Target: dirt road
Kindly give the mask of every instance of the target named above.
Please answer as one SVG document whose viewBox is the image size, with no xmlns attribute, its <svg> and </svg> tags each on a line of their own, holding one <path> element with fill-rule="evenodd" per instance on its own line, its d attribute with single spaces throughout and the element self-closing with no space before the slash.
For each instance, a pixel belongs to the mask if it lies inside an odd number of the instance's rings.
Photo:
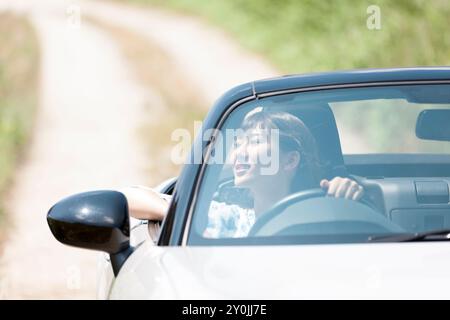
<svg viewBox="0 0 450 320">
<path fill-rule="evenodd" d="M 69 248 L 60 244 L 52 237 L 45 220 L 46 213 L 53 203 L 70 194 L 92 189 L 113 188 L 133 184 L 149 184 L 144 172 L 146 159 L 143 148 L 137 144 L 137 130 L 143 118 L 143 102 L 152 98 L 151 93 L 139 87 L 113 42 L 102 32 L 88 25 L 77 26 L 67 22 L 64 7 L 46 4 L 31 11 L 31 18 L 38 32 L 42 53 L 41 99 L 33 140 L 24 162 L 17 173 L 7 206 L 13 225 L 9 227 L 9 239 L 6 244 L 1 267 L 1 298 L 95 298 L 97 252 Z"/>
<path fill-rule="evenodd" d="M 144 104 L 160 103 L 156 93 L 141 89 L 117 48 L 107 34 L 83 21 L 84 13 L 99 19 L 107 19 L 149 37 L 167 51 L 177 65 L 181 76 L 187 77 L 196 84 L 200 95 L 210 102 L 232 86 L 244 81 L 276 74 L 259 59 L 244 52 L 222 33 L 212 30 L 191 18 L 185 18 L 158 11 L 142 11 L 105 3 L 46 1 L 9 1 L 1 0 L 0 10 L 11 10 L 29 15 L 38 32 L 42 53 L 41 101 L 32 142 L 26 158 L 16 175 L 7 206 L 12 222 L 1 263 L 0 298 L 70 299 L 95 297 L 95 278 L 97 253 L 85 250 L 71 249 L 58 243 L 51 235 L 45 220 L 46 213 L 53 203 L 70 194 L 92 189 L 111 188 L 134 184 L 149 184 L 143 170 L 147 159 L 142 146 L 138 145 L 136 135 L 142 119 Z"/>
</svg>

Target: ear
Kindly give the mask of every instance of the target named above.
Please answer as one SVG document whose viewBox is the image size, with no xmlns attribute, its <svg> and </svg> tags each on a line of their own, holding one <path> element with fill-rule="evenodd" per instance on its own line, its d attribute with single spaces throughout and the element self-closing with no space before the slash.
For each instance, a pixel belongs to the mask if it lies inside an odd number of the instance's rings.
<svg viewBox="0 0 450 320">
<path fill-rule="evenodd" d="M 298 167 L 301 160 L 300 153 L 297 151 L 291 151 L 286 154 L 284 165 L 283 168 L 287 171 L 292 171 L 296 169 Z"/>
</svg>

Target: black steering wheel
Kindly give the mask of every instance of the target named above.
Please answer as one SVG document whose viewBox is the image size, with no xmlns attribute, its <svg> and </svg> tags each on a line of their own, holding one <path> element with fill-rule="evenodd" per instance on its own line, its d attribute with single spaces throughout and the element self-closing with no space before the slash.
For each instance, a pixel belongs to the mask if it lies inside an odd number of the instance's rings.
<svg viewBox="0 0 450 320">
<path fill-rule="evenodd" d="M 272 219 L 283 211 L 289 206 L 296 203 L 309 199 L 319 197 L 323 197 L 327 194 L 323 189 L 319 188 L 314 188 L 297 192 L 286 197 L 282 199 L 276 203 L 268 210 L 263 213 L 256 221 L 249 232 L 248 236 L 255 236 L 256 233 Z"/>
<path fill-rule="evenodd" d="M 285 209 L 294 204 L 307 200 L 314 198 L 320 198 L 326 196 L 326 191 L 320 188 L 315 188 L 298 192 L 290 195 L 282 199 L 276 203 L 269 209 L 263 213 L 258 218 L 250 230 L 248 236 L 256 236 L 259 231 L 265 226 L 273 219 L 280 214 L 284 212 Z M 378 213 L 376 219 L 379 219 L 384 216 L 369 202 L 364 198 L 357 201 L 350 200 L 349 204 L 354 203 L 356 204 L 359 203 L 365 206 L 367 212 Z M 333 200 L 333 197 L 330 197 L 328 201 Z M 383 221 L 378 221 L 381 223 Z"/>
</svg>

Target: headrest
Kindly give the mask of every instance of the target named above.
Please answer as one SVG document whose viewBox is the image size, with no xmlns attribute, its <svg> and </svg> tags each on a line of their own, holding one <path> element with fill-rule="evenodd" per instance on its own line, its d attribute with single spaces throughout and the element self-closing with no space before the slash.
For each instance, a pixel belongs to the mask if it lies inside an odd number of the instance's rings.
<svg viewBox="0 0 450 320">
<path fill-rule="evenodd" d="M 318 147 L 319 156 L 325 167 L 325 174 L 327 178 L 332 178 L 336 176 L 347 176 L 348 174 L 345 168 L 341 147 L 339 135 L 334 115 L 328 104 L 314 105 L 303 105 L 299 108 L 298 106 L 290 110 L 286 110 L 301 119 L 310 130 L 314 136 Z"/>
</svg>

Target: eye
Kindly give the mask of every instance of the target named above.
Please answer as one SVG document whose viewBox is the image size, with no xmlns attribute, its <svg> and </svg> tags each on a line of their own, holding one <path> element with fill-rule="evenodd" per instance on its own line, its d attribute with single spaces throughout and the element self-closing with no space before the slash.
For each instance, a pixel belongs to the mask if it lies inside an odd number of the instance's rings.
<svg viewBox="0 0 450 320">
<path fill-rule="evenodd" d="M 263 137 L 259 136 L 255 136 L 250 139 L 250 144 L 253 145 L 258 145 L 262 144 L 266 142 L 266 139 Z"/>
<path fill-rule="evenodd" d="M 245 142 L 245 138 L 243 137 L 234 137 L 233 146 L 234 148 L 238 148 Z"/>
</svg>

